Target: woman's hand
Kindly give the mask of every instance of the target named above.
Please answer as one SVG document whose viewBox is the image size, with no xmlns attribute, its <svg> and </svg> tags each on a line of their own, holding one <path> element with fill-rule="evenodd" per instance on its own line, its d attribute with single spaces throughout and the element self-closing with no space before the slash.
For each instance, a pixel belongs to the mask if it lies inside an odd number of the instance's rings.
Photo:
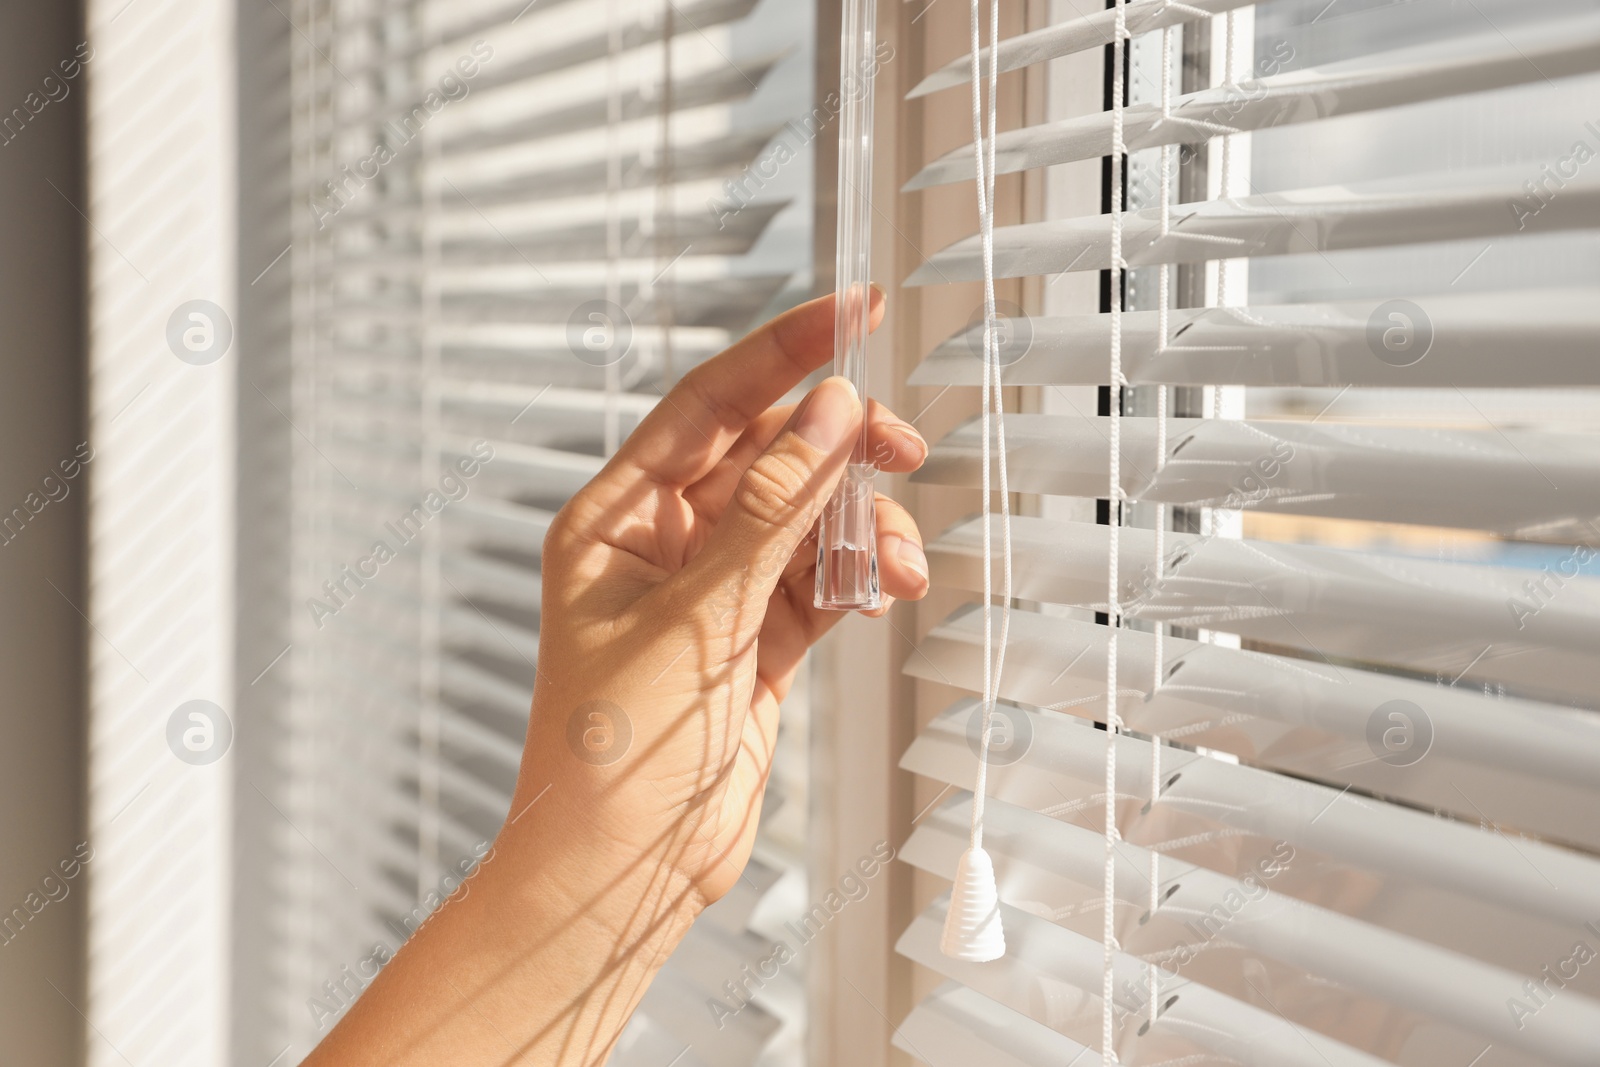
<svg viewBox="0 0 1600 1067">
<path fill-rule="evenodd" d="M 843 614 L 813 607 L 816 519 L 832 493 L 859 432 L 862 409 L 848 381 L 828 378 L 796 406 L 772 406 L 803 377 L 832 357 L 833 300 L 825 297 L 786 313 L 686 376 L 656 408 L 595 479 L 563 508 L 545 541 L 538 678 L 515 811 L 542 795 L 544 833 L 578 835 L 589 862 L 666 865 L 705 903 L 717 899 L 735 883 L 750 854 L 777 734 L 778 708 L 805 653 Z M 880 579 L 886 597 L 917 598 L 928 588 L 926 566 L 916 525 L 902 508 L 881 495 L 877 501 Z M 920 466 L 928 446 L 913 428 L 872 403 L 868 425 L 868 448 L 880 469 L 904 473 Z M 874 325 L 882 317 L 882 296 L 874 294 Z"/>
<path fill-rule="evenodd" d="M 310 1067 L 385 1065 L 602 1064 L 650 981 L 702 908 L 732 887 L 749 858 L 777 736 L 778 708 L 807 649 L 842 616 L 812 607 L 816 550 L 811 531 L 842 472 L 862 422 L 861 402 L 843 379 L 827 379 L 795 407 L 773 405 L 832 355 L 834 307 L 831 296 L 787 312 L 686 376 L 554 521 L 544 544 L 538 673 L 523 762 L 508 820 L 478 870 L 424 924 L 305 1063 Z M 923 596 L 928 581 L 918 530 L 904 510 L 881 496 L 877 502 L 880 580 L 886 598 Z M 920 466 L 928 447 L 912 427 L 873 404 L 867 414 L 870 456 L 884 471 L 905 472 Z M 873 293 L 873 325 L 882 317 L 882 294 Z"/>
</svg>

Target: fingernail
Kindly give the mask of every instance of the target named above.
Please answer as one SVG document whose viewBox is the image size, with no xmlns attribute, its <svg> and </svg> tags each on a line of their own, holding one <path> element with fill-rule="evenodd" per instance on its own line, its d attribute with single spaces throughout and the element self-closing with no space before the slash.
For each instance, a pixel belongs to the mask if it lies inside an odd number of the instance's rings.
<svg viewBox="0 0 1600 1067">
<path fill-rule="evenodd" d="M 911 424 L 901 420 L 897 420 L 896 430 L 912 444 L 921 456 L 926 457 L 929 451 L 929 447 L 924 437 Z"/>
<path fill-rule="evenodd" d="M 929 580 L 929 569 L 924 551 L 916 542 L 908 538 L 902 538 L 896 553 L 898 559 L 907 567 L 919 575 L 925 582 Z"/>
<path fill-rule="evenodd" d="M 869 284 L 872 296 L 869 302 L 869 307 L 875 306 L 880 303 L 886 301 L 887 295 L 886 290 L 879 284 L 875 282 Z"/>
<path fill-rule="evenodd" d="M 856 428 L 861 408 L 853 385 L 844 377 L 832 377 L 819 384 L 807 399 L 798 415 L 794 429 L 798 436 L 815 447 L 831 451 L 843 443 Z"/>
</svg>

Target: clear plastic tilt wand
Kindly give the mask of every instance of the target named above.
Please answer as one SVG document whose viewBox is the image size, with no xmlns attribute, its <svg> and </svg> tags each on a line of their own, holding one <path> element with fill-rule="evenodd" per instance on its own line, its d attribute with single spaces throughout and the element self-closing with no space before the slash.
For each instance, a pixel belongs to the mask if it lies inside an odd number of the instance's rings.
<svg viewBox="0 0 1600 1067">
<path fill-rule="evenodd" d="M 864 406 L 867 398 L 866 346 L 869 327 L 870 205 L 872 150 L 873 80 L 875 72 L 875 0 L 845 0 L 841 44 L 840 128 L 834 374 L 851 380 Z M 842 610 L 881 607 L 875 526 L 875 468 L 868 455 L 865 419 L 842 479 L 820 519 L 818 529 L 819 552 L 815 593 L 816 607 Z"/>
</svg>

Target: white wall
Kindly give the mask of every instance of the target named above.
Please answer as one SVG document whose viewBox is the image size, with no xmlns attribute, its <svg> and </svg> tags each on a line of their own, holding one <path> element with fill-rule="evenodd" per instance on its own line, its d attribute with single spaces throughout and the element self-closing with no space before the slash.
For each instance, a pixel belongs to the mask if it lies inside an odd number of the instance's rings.
<svg viewBox="0 0 1600 1067">
<path fill-rule="evenodd" d="M 89 220 L 90 433 L 95 448 L 90 523 L 90 835 L 96 852 L 90 868 L 88 1035 L 90 1064 L 158 1063 L 171 1067 L 224 1062 L 231 753 L 199 766 L 178 757 L 168 739 L 168 720 L 184 702 L 206 699 L 232 714 L 233 510 L 235 352 L 206 363 L 198 352 L 181 359 L 167 339 L 169 318 L 185 302 L 207 299 L 227 311 L 234 299 L 234 79 L 231 5 L 218 0 L 88 0 L 89 190 L 83 209 Z"/>
</svg>

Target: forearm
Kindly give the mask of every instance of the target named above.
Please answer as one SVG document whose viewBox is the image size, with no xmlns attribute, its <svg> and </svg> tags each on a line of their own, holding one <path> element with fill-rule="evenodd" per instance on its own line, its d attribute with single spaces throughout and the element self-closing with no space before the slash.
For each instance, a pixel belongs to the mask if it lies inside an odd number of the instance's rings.
<svg viewBox="0 0 1600 1067">
<path fill-rule="evenodd" d="M 814 607 L 813 549 L 803 543 L 866 427 L 874 457 L 887 472 L 908 473 L 924 460 L 928 447 L 913 428 L 880 408 L 867 415 L 848 381 L 828 378 L 795 407 L 777 406 L 783 395 L 832 355 L 835 316 L 831 297 L 792 310 L 689 373 L 551 523 L 540 552 L 542 586 L 538 681 L 512 815 L 476 874 L 425 923 L 306 1063 L 316 1067 L 540 1065 L 544 1067 L 597 1067 L 608 1055 L 649 983 L 706 904 L 731 890 L 752 850 L 778 737 L 779 702 L 806 651 L 841 615 Z M 922 596 L 928 577 L 914 521 L 882 496 L 876 509 L 884 599 Z M 874 322 L 882 315 L 882 295 L 873 293 Z"/>
<path fill-rule="evenodd" d="M 307 1061 L 308 1067 L 449 1064 L 453 1067 L 522 1064 L 586 1067 L 603 1062 L 650 981 L 700 910 L 699 898 L 671 867 L 643 854 L 619 865 L 603 861 L 603 849 L 587 851 L 563 844 L 564 828 L 528 817 L 506 828 L 477 872 L 418 931 Z"/>
</svg>

